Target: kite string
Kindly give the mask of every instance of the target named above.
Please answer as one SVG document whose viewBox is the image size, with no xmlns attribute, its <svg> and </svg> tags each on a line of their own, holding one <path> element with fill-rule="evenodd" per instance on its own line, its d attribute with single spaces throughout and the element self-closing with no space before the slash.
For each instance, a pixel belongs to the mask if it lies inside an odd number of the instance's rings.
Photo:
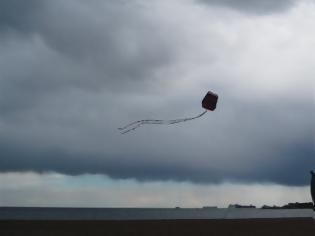
<svg viewBox="0 0 315 236">
<path fill-rule="evenodd" d="M 121 134 L 125 134 L 138 128 L 142 125 L 145 124 L 167 124 L 165 125 L 180 123 L 180 122 L 184 122 L 195 119 L 199 118 L 204 115 L 207 111 L 206 109 L 205 111 L 198 115 L 194 117 L 177 119 L 171 120 L 158 120 L 148 119 L 136 121 L 129 124 L 123 127 L 117 129 L 121 130 Z"/>
</svg>

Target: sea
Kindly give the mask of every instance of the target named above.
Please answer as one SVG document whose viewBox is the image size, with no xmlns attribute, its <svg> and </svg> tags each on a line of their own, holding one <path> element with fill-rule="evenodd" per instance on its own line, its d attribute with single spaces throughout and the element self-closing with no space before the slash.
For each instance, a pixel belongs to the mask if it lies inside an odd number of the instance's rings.
<svg viewBox="0 0 315 236">
<path fill-rule="evenodd" d="M 46 207 L 0 207 L 0 220 L 165 220 L 188 219 L 252 219 L 275 218 L 314 218 L 314 213 L 312 209 L 267 209 L 245 208 L 218 208 L 214 207 L 192 208 L 112 208 L 68 208 Z"/>
</svg>

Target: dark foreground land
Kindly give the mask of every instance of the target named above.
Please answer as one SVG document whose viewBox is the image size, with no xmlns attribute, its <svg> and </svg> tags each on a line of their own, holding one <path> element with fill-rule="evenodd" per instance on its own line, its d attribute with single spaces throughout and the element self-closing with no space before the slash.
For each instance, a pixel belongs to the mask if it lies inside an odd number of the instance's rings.
<svg viewBox="0 0 315 236">
<path fill-rule="evenodd" d="M 63 236 L 80 235 L 130 235 L 134 235 L 138 236 L 145 235 L 191 235 L 195 236 L 202 235 L 216 235 L 214 236 L 228 235 L 273 236 L 271 235 L 284 236 L 294 235 L 298 236 L 305 235 L 315 235 L 315 221 L 309 218 L 301 219 L 260 219 L 238 220 L 171 220 L 119 221 L 12 221 L 0 221 L 0 236 L 30 235 L 34 236 L 53 235 Z"/>
</svg>

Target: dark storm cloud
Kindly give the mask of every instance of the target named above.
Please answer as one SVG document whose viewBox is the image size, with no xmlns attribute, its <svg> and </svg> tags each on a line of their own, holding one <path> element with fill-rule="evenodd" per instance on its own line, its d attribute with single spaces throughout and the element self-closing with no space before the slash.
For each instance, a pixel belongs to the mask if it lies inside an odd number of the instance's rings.
<svg viewBox="0 0 315 236">
<path fill-rule="evenodd" d="M 70 1 L 66 3 L 62 1 L 34 1 L 23 2 L 16 0 L 12 1 L 1 1 L 0 12 L 1 22 L 0 20 L 1 49 L 3 61 L 0 65 L 1 73 L 1 96 L 0 108 L 3 114 L 16 109 L 22 109 L 36 104 L 39 97 L 45 97 L 61 89 L 74 88 L 90 89 L 94 90 L 109 89 L 119 92 L 128 87 L 129 91 L 140 89 L 142 81 L 148 78 L 150 74 L 167 64 L 173 55 L 172 46 L 165 35 L 160 34 L 159 27 L 155 22 L 147 22 L 144 13 L 131 5 L 126 4 L 122 1 L 107 1 L 103 3 L 92 1 L 87 4 L 82 1 Z"/>
<path fill-rule="evenodd" d="M 18 1 L 2 1 L 1 11 L 3 11 L 1 25 L 6 30 L 2 34 L 4 45 L 16 47 L 17 53 L 22 50 L 16 46 L 23 45 L 30 50 L 41 50 L 37 56 L 41 57 L 45 60 L 51 60 L 50 65 L 46 64 L 46 70 L 50 70 L 54 73 L 59 70 L 65 70 L 61 63 L 73 64 L 87 67 L 92 71 L 88 73 L 95 71 L 96 76 L 91 76 L 88 83 L 85 74 L 81 77 L 76 74 L 71 75 L 67 78 L 59 78 L 56 74 L 52 83 L 63 86 L 67 84 L 86 87 L 113 86 L 116 81 L 119 85 L 125 81 L 142 81 L 147 75 L 160 66 L 166 65 L 173 53 L 170 42 L 165 35 L 160 34 L 159 27 L 155 22 L 148 22 L 143 11 L 137 9 L 131 4 L 126 4 L 122 1 L 106 1 L 102 3 L 98 1 L 92 1 L 87 4 L 83 1 L 70 1 L 66 3 L 62 1 L 38 1 L 34 0 L 20 5 Z M 41 68 L 34 68 L 33 74 L 29 77 L 33 80 L 45 80 L 40 72 Z M 28 35 L 17 35 L 13 33 L 24 33 Z M 40 63 L 40 58 L 35 62 Z M 141 37 L 146 34 L 146 38 Z"/>
<path fill-rule="evenodd" d="M 131 156 L 132 161 L 124 155 L 120 156 L 111 155 L 110 157 L 95 155 L 88 153 L 72 153 L 66 150 L 56 149 L 34 150 L 23 147 L 6 145 L 2 141 L 0 149 L 2 156 L 0 160 L 0 171 L 37 171 L 43 173 L 52 171 L 72 175 L 78 175 L 86 173 L 94 174 L 103 173 L 113 178 L 125 179 L 130 178 L 134 178 L 140 181 L 157 180 L 191 181 L 198 183 L 219 183 L 227 180 L 231 181 L 250 182 L 275 182 L 287 185 L 303 185 L 307 183 L 309 179 L 308 169 L 315 165 L 313 157 L 314 153 L 314 148 L 312 143 L 307 143 L 297 144 L 289 150 L 282 150 L 282 157 L 274 156 L 271 158 L 278 158 L 274 161 L 259 159 L 259 163 L 255 163 L 252 168 L 240 171 L 239 167 L 246 163 L 238 163 L 238 158 L 231 153 L 229 162 L 226 162 L 223 166 L 205 165 L 199 165 L 195 163 L 187 163 L 178 161 L 181 157 L 168 155 L 168 158 L 174 161 L 162 162 L 158 160 L 162 157 L 158 155 L 151 155 L 150 161 L 146 161 L 147 156 Z M 253 160 L 257 160 L 257 152 L 247 153 Z M 262 151 L 259 155 L 264 156 Z"/>
<path fill-rule="evenodd" d="M 115 178 L 134 178 L 138 180 L 186 180 L 195 182 L 246 181 L 267 181 L 294 185 L 305 184 L 307 180 L 304 175 L 314 163 L 314 124 L 313 93 L 309 82 L 304 83 L 299 89 L 301 95 L 293 100 L 291 94 L 274 95 L 269 87 L 276 87 L 273 81 L 265 82 L 267 86 L 254 85 L 248 90 L 252 78 L 242 84 L 243 74 L 233 74 L 234 81 L 211 80 L 206 86 L 195 87 L 190 83 L 191 79 L 181 80 L 181 74 L 198 74 L 201 60 L 208 57 L 205 64 L 208 70 L 222 61 L 235 57 L 240 62 L 238 50 L 227 50 L 223 44 L 225 39 L 201 33 L 196 25 L 208 24 L 196 17 L 186 18 L 193 8 L 171 0 L 165 5 L 155 2 L 153 7 L 146 1 L 134 3 L 127 1 L 34 1 L 21 4 L 17 1 L 1 1 L 0 6 L 0 162 L 0 171 L 55 171 L 67 174 L 102 173 Z M 115 128 L 128 121 L 141 118 L 175 118 L 200 112 L 199 101 L 209 87 L 220 94 L 218 110 L 190 124 L 165 127 L 148 127 L 128 136 L 121 136 Z M 253 1 L 247 6 L 244 1 L 225 2 L 225 4 L 242 9 L 249 5 L 251 10 L 269 12 L 291 6 L 282 1 L 272 4 L 268 1 Z M 224 78 L 226 72 L 233 69 L 229 65 L 217 74 L 207 73 L 206 77 Z M 254 93 L 265 89 L 268 96 L 261 98 Z M 244 64 L 249 68 L 257 62 L 251 59 Z M 232 83 L 244 85 L 238 91 Z M 173 20 L 174 8 L 179 20 Z M 261 74 L 268 72 L 269 67 L 264 67 Z M 280 88 L 286 88 L 286 82 L 282 82 Z M 205 36 L 208 45 L 202 44 Z M 287 94 L 293 92 L 289 85 Z"/>
<path fill-rule="evenodd" d="M 199 183 L 218 183 L 225 180 L 251 182 L 274 182 L 291 185 L 302 185 L 308 182 L 308 169 L 315 165 L 314 154 L 312 119 L 314 115 L 309 107 L 290 103 L 296 110 L 292 113 L 285 109 L 279 109 L 280 104 L 268 105 L 246 102 L 231 109 L 243 113 L 228 119 L 223 114 L 215 118 L 222 121 L 211 122 L 213 114 L 208 114 L 204 120 L 196 122 L 197 131 L 189 128 L 192 124 L 180 127 L 176 127 L 170 132 L 164 129 L 165 134 L 159 134 L 149 128 L 147 135 L 131 134 L 132 136 L 125 136 L 112 145 L 121 153 L 108 150 L 100 154 L 98 150 L 89 150 L 84 147 L 94 146 L 90 141 L 98 142 L 107 149 L 110 137 L 107 129 L 102 128 L 103 122 L 98 121 L 95 128 L 105 133 L 101 136 L 104 140 L 96 140 L 98 135 L 93 127 L 86 127 L 86 121 L 80 121 L 74 118 L 73 122 L 80 122 L 76 125 L 69 123 L 56 132 L 61 142 L 71 143 L 64 135 L 73 131 L 69 127 L 73 126 L 80 130 L 78 134 L 82 138 L 70 137 L 83 148 L 63 146 L 56 141 L 51 135 L 54 131 L 41 127 L 37 129 L 43 130 L 42 141 L 33 136 L 32 132 L 38 133 L 35 127 L 26 128 L 23 124 L 24 129 L 29 129 L 29 134 L 22 136 L 20 140 L 10 141 L 11 137 L 6 138 L 2 137 L 0 151 L 3 155 L 0 159 L 0 171 L 30 171 L 34 170 L 40 172 L 55 171 L 66 174 L 77 175 L 85 173 L 103 173 L 113 178 L 134 178 L 140 181 L 157 180 L 193 181 Z M 292 121 L 284 122 L 285 116 L 293 116 L 296 112 L 310 117 L 296 118 Z M 192 137 L 182 137 L 177 133 L 184 129 L 189 129 Z M 297 140 L 289 135 L 300 137 L 298 130 L 302 130 L 303 138 Z M 197 144 L 192 140 L 198 134 Z M 160 139 L 169 140 L 169 144 L 165 143 Z M 225 107 L 225 102 L 221 102 L 221 106 Z M 63 123 L 61 116 L 58 123 Z M 47 147 L 46 140 L 51 143 Z M 211 127 L 219 126 L 217 130 Z M 25 139 L 31 139 L 31 144 Z M 54 125 L 48 122 L 49 127 Z M 91 112 L 85 107 L 87 113 Z M 175 141 L 171 136 L 176 136 Z M 166 149 L 161 151 L 160 147 Z M 168 134 L 171 139 L 167 138 Z"/>
<path fill-rule="evenodd" d="M 272 0 L 262 0 L 264 1 L 258 0 L 198 0 L 200 1 L 207 4 L 215 6 L 220 6 L 230 8 L 232 8 L 243 12 L 259 14 L 266 14 L 274 12 L 280 12 L 285 10 L 293 6 L 297 1 L 298 0 L 280 0 L 276 1 Z"/>
<path fill-rule="evenodd" d="M 36 13 L 36 10 L 40 10 L 42 1 L 34 0 L 27 1 L 13 0 L 5 0 L 0 2 L 0 31 L 12 31 L 12 30 L 21 32 L 28 33 L 32 30 L 31 26 L 34 22 L 34 13 Z"/>
</svg>

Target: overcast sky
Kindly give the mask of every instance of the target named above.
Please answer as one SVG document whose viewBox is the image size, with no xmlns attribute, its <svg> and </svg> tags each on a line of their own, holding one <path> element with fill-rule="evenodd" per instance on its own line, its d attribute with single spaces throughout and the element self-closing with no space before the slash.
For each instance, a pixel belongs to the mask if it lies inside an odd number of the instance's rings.
<svg viewBox="0 0 315 236">
<path fill-rule="evenodd" d="M 315 1 L 311 0 L 222 0 L 114 0 L 67 0 L 28 0 L 2 0 L 0 7 L 0 178 L 11 178 L 22 184 L 13 191 L 9 190 L 14 186 L 0 181 L 0 200 L 0 205 L 25 205 L 29 204 L 13 197 L 34 189 L 28 183 L 27 175 L 42 181 L 35 188 L 48 192 L 68 185 L 59 185 L 49 179 L 58 177 L 61 182 L 74 184 L 76 191 L 64 192 L 60 190 L 55 205 L 60 205 L 64 196 L 71 194 L 76 196 L 87 187 L 86 176 L 89 176 L 89 184 L 101 191 L 104 185 L 95 185 L 95 181 L 111 182 L 105 187 L 114 200 L 121 194 L 114 186 L 118 184 L 136 200 L 145 196 L 146 202 L 132 201 L 116 203 L 110 200 L 96 201 L 101 205 L 170 206 L 167 196 L 181 184 L 183 197 L 178 204 L 190 206 L 209 204 L 223 205 L 238 198 L 237 186 L 256 192 L 257 202 L 286 202 L 288 198 L 269 199 L 270 194 L 286 195 L 293 191 L 304 200 L 308 200 L 309 169 L 315 169 L 315 89 L 314 81 L 315 55 Z M 208 89 L 219 94 L 218 108 L 197 120 L 170 126 L 145 126 L 122 136 L 116 128 L 140 119 L 170 119 L 194 116 L 202 112 L 201 101 Z M 157 183 L 161 191 L 159 202 L 150 193 Z M 225 194 L 215 195 L 216 190 L 224 189 L 229 196 L 224 203 L 217 201 Z M 201 187 L 209 198 L 190 194 Z M 84 194 L 77 205 L 89 205 Z"/>
</svg>

